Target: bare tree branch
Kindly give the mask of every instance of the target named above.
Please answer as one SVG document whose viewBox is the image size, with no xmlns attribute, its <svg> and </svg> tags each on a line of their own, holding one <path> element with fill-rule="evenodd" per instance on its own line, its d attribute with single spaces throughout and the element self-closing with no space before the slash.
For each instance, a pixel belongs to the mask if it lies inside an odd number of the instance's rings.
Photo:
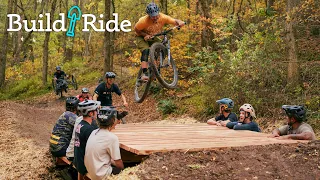
<svg viewBox="0 0 320 180">
<path fill-rule="evenodd" d="M 30 39 L 31 35 L 33 32 L 34 31 L 30 31 L 26 37 L 24 41 L 22 46 L 26 44 L 26 42 Z M 41 10 L 38 14 L 41 14 L 43 11 L 45 3 L 44 4 L 45 0 L 42 0 L 41 5 L 41 9 L 40 7 Z M 39 17 L 37 14 L 36 22 L 38 21 Z"/>
<path fill-rule="evenodd" d="M 243 27 L 241 23 L 241 20 L 240 15 L 239 15 L 242 9 L 243 0 L 240 1 L 240 6 L 238 11 L 237 14 L 238 23 L 242 31 L 249 34 L 254 34 L 254 33 L 246 31 Z"/>
</svg>

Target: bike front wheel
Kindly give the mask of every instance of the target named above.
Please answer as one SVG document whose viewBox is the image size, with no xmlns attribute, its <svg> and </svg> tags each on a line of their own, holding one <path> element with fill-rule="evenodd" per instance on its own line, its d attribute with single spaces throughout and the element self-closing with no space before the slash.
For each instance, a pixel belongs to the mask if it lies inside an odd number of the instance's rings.
<svg viewBox="0 0 320 180">
<path fill-rule="evenodd" d="M 142 103 L 147 96 L 151 83 L 151 75 L 152 77 L 150 70 L 149 73 L 149 80 L 146 82 L 145 83 L 142 79 L 141 81 L 142 72 L 143 73 L 141 68 L 140 68 L 136 81 L 134 95 L 135 93 L 135 102 L 140 103 Z"/>
<path fill-rule="evenodd" d="M 154 43 L 150 48 L 150 56 L 152 67 L 155 71 L 155 75 L 162 86 L 166 87 L 164 88 L 172 89 L 176 88 L 178 80 L 178 71 L 175 63 L 171 56 L 170 59 L 170 63 L 168 59 L 169 57 L 167 52 L 167 48 L 161 43 Z"/>
</svg>

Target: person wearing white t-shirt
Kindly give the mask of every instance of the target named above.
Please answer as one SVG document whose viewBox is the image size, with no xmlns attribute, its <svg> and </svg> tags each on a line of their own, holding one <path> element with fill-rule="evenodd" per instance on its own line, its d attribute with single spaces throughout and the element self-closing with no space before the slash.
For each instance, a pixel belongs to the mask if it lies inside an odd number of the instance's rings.
<svg viewBox="0 0 320 180">
<path fill-rule="evenodd" d="M 91 134 L 87 142 L 84 161 L 90 178 L 93 180 L 98 180 L 106 178 L 112 174 L 119 174 L 124 167 L 121 157 L 118 137 L 114 133 L 110 132 L 115 128 L 116 124 L 116 118 L 117 112 L 115 109 L 106 107 L 99 110 L 97 118 L 99 127 L 99 129 L 94 130 Z"/>
</svg>

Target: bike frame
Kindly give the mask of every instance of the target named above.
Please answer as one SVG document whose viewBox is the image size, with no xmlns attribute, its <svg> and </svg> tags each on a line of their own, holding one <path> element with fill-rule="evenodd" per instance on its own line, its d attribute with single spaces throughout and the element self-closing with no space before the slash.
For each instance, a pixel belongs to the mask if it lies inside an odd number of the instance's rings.
<svg viewBox="0 0 320 180">
<path fill-rule="evenodd" d="M 170 48 L 171 48 L 170 44 L 170 40 L 168 38 L 166 34 L 165 34 L 162 42 L 165 46 L 167 48 L 168 54 L 168 63 L 167 65 L 169 66 L 171 62 L 171 53 Z M 161 68 L 164 67 L 163 57 L 161 56 L 163 56 L 161 52 L 160 54 L 160 66 Z"/>
<path fill-rule="evenodd" d="M 170 50 L 171 46 L 169 38 L 168 39 L 167 34 L 171 31 L 175 29 L 179 29 L 178 30 L 182 27 L 178 26 L 174 26 L 176 27 L 171 28 L 168 30 L 157 34 L 152 37 L 154 37 L 163 35 L 164 36 L 162 42 L 163 45 L 167 48 L 168 54 L 168 64 L 167 64 L 164 66 L 163 57 L 162 53 L 160 53 L 160 68 L 165 67 L 166 66 L 170 66 L 171 62 L 171 52 Z"/>
</svg>

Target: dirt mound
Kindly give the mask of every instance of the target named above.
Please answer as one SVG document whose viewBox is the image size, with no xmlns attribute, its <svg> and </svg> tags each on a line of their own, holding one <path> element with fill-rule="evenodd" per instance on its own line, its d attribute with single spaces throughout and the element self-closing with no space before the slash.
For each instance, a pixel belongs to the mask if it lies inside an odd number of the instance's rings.
<svg viewBox="0 0 320 180">
<path fill-rule="evenodd" d="M 152 155 L 143 163 L 140 166 L 137 174 L 142 179 L 316 179 L 320 178 L 320 160 L 319 156 L 320 150 L 320 141 L 316 141 L 308 144 L 292 145 L 277 145 L 257 146 L 237 148 L 231 148 L 199 152 L 171 152 L 163 154 L 158 153 Z"/>
</svg>

